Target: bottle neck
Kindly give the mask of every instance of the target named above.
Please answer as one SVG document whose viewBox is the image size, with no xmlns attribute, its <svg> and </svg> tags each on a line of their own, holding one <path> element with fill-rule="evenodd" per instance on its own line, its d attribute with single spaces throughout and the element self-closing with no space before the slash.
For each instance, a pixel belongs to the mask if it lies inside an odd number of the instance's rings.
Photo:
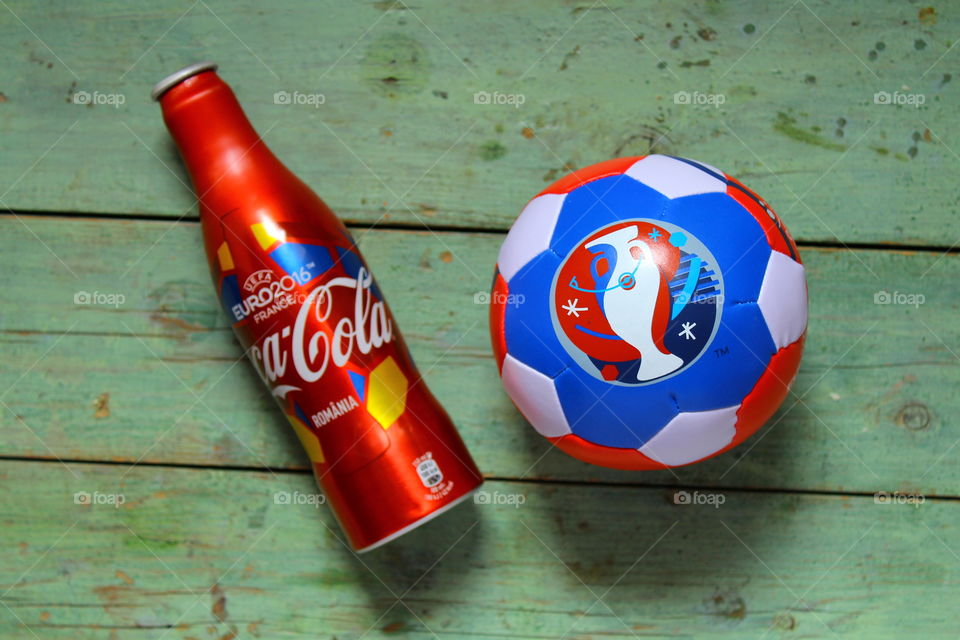
<svg viewBox="0 0 960 640">
<path fill-rule="evenodd" d="M 196 194 L 201 203 L 201 213 L 213 212 L 221 216 L 230 203 L 225 200 L 231 193 L 247 184 L 257 172 L 272 164 L 282 166 L 260 138 L 250 123 L 230 87 L 212 70 L 191 77 L 168 90 L 160 99 L 164 120 L 179 150 L 191 177 Z"/>
</svg>

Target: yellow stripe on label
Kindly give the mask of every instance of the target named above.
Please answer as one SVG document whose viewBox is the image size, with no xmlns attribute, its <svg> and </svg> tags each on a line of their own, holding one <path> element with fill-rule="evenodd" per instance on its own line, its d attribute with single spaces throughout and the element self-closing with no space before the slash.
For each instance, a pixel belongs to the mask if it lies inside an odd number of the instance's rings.
<svg viewBox="0 0 960 640">
<path fill-rule="evenodd" d="M 392 356 L 389 356 L 370 372 L 366 401 L 366 407 L 371 416 L 386 430 L 390 428 L 404 412 L 406 408 L 406 399 L 409 383 L 403 372 Z"/>
<path fill-rule="evenodd" d="M 276 224 L 269 222 L 264 223 L 254 223 L 250 227 L 262 249 L 267 250 L 278 241 L 285 242 L 285 233 Z"/>
<path fill-rule="evenodd" d="M 310 459 L 314 463 L 323 463 L 325 460 L 320 444 L 317 438 L 297 417 L 285 414 L 294 429 Z"/>
<path fill-rule="evenodd" d="M 232 257 L 232 255 L 226 242 L 223 242 L 218 249 L 217 252 L 218 259 L 221 271 L 228 271 L 234 269 L 234 263 Z"/>
</svg>

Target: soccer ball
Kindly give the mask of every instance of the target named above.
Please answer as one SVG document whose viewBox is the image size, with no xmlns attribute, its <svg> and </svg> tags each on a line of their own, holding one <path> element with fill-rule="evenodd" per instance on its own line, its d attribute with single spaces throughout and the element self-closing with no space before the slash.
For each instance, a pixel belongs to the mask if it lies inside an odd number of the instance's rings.
<svg viewBox="0 0 960 640">
<path fill-rule="evenodd" d="M 737 180 L 708 165 L 683 158 L 651 155 L 610 160 L 575 172 L 554 183 L 527 204 L 507 235 L 499 254 L 491 296 L 490 317 L 493 348 L 507 393 L 532 426 L 564 452 L 589 463 L 624 469 L 653 469 L 687 465 L 716 455 L 741 443 L 773 415 L 785 398 L 799 367 L 807 323 L 806 275 L 795 244 L 782 222 L 765 202 Z"/>
</svg>

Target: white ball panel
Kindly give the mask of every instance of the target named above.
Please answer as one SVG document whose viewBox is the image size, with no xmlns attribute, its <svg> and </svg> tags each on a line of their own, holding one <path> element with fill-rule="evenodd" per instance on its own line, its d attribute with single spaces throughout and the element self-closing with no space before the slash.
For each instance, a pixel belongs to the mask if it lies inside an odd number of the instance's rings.
<svg viewBox="0 0 960 640">
<path fill-rule="evenodd" d="M 667 156 L 657 155 L 650 155 L 638 161 L 624 173 L 654 189 L 671 199 L 686 196 L 714 192 L 725 193 L 727 189 L 726 183 L 697 168 L 679 160 Z"/>
<path fill-rule="evenodd" d="M 701 166 L 714 172 L 719 176 L 723 176 L 726 174 L 719 169 L 713 166 L 699 160 L 690 160 Z"/>
<path fill-rule="evenodd" d="M 507 282 L 526 264 L 533 258 L 548 248 L 566 194 L 544 194 L 530 201 L 520 214 L 512 226 L 499 252 L 498 265 L 501 274 Z"/>
<path fill-rule="evenodd" d="M 675 417 L 659 432 L 642 447 L 638 451 L 656 461 L 673 466 L 691 463 L 717 452 L 729 444 L 736 433 L 737 412 L 740 404 L 731 407 L 699 412 L 682 412 Z"/>
<path fill-rule="evenodd" d="M 758 299 L 758 304 L 775 345 L 779 349 L 795 342 L 803 333 L 806 328 L 808 309 L 804 266 L 779 251 L 772 251 L 765 272 Z"/>
<path fill-rule="evenodd" d="M 553 380 L 507 354 L 502 367 L 502 381 L 509 395 L 525 417 L 540 434 L 546 437 L 558 437 L 572 433 L 571 429 L 563 412 Z"/>
</svg>

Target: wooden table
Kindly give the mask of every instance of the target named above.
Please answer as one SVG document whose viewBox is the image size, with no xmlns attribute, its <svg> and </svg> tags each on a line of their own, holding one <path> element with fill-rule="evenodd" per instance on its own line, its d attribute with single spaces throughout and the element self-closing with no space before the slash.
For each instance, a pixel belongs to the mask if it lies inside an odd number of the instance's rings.
<svg viewBox="0 0 960 640">
<path fill-rule="evenodd" d="M 629 2 L 611 0 L 439 2 L 131 2 L 69 3 L 5 0 L 0 8 L 3 61 L 0 73 L 2 304 L 0 574 L 0 636 L 7 638 L 505 638 L 722 637 L 726 638 L 955 637 L 960 627 L 960 518 L 957 217 L 959 10 L 899 2 Z M 501 390 L 487 338 L 486 309 L 474 296 L 486 290 L 502 235 L 527 199 L 564 172 L 615 156 L 652 152 L 694 156 L 742 178 L 772 203 L 798 239 L 808 269 L 811 300 L 808 347 L 794 392 L 770 426 L 732 454 L 674 472 L 619 473 L 582 464 L 553 450 L 526 425 Z M 208 281 L 192 194 L 148 88 L 185 63 L 214 58 L 269 145 L 352 225 L 432 388 L 450 410 L 488 479 L 486 489 L 522 504 L 468 504 L 375 553 L 357 558 L 346 549 L 326 507 L 275 504 L 274 493 L 315 491 L 300 445 L 242 357 Z M 708 504 L 674 505 L 679 490 L 698 493 Z"/>
</svg>

